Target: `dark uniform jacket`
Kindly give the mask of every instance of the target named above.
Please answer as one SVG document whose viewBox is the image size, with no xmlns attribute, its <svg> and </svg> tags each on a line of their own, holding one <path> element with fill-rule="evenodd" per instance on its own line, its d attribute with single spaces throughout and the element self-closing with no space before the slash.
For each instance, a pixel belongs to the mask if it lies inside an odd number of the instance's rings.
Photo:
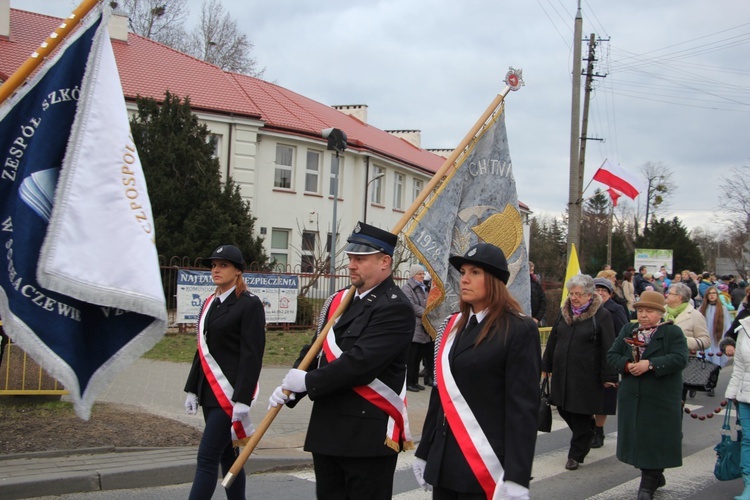
<svg viewBox="0 0 750 500">
<path fill-rule="evenodd" d="M 483 326 L 483 321 L 472 329 L 461 332 L 449 356 L 452 373 L 457 385 L 498 457 L 505 471 L 504 478 L 528 488 L 529 484 L 537 434 L 538 413 L 540 402 L 539 384 L 541 351 L 538 328 L 531 318 L 506 314 L 507 324 L 501 318 L 498 330 L 493 337 L 474 347 L 474 343 Z M 460 492 L 482 494 L 483 490 L 469 466 L 445 418 L 438 388 L 433 388 L 429 406 L 416 456 L 427 461 L 424 477 L 427 483 Z"/>
<path fill-rule="evenodd" d="M 207 332 L 206 340 L 209 351 L 234 389 L 233 401 L 250 405 L 260 374 L 265 344 L 265 311 L 259 298 L 246 290 L 238 298 L 233 291 L 211 314 L 205 324 Z M 199 402 L 202 406 L 213 407 L 220 406 L 205 376 L 198 352 L 196 352 L 184 390 L 197 394 Z"/>
<path fill-rule="evenodd" d="M 405 382 L 407 356 L 414 329 L 414 312 L 411 304 L 392 278 L 390 276 L 355 304 L 351 302 L 347 311 L 342 314 L 333 329 L 337 343 L 344 353 L 336 360 L 329 364 L 322 351 L 317 366 L 311 366 L 305 378 L 308 396 L 314 402 L 304 446 L 305 451 L 333 456 L 370 457 L 392 455 L 396 452 L 384 444 L 388 417 L 386 413 L 353 391 L 353 387 L 366 385 L 377 378 L 399 394 Z M 325 305 L 318 330 L 325 324 L 332 296 Z M 304 349 L 295 366 L 299 363 L 308 349 Z"/>
</svg>

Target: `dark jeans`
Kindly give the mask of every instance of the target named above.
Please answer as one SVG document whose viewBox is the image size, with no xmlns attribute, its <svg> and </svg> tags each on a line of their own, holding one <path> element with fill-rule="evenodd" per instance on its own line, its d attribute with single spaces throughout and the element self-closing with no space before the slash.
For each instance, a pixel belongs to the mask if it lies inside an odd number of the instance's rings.
<svg viewBox="0 0 750 500">
<path fill-rule="evenodd" d="M 231 419 L 221 407 L 203 407 L 203 411 L 205 423 L 205 427 L 197 455 L 197 466 L 189 500 L 211 500 L 217 485 L 219 464 L 225 477 L 235 460 L 238 454 L 231 441 Z M 228 500 L 244 500 L 246 481 L 244 468 L 237 475 L 231 487 L 225 491 Z"/>
<path fill-rule="evenodd" d="M 316 479 L 316 496 L 318 500 L 345 500 L 349 499 L 366 500 L 390 500 L 392 496 L 394 475 L 397 461 L 397 454 L 384 456 L 370 457 L 337 457 L 313 453 L 314 467 Z"/>
<path fill-rule="evenodd" d="M 590 452 L 591 442 L 594 435 L 592 415 L 587 415 L 569 412 L 562 409 L 558 408 L 559 413 L 566 422 L 573 434 L 570 443 L 570 448 L 567 456 L 580 463 L 583 463 L 586 456 Z"/>
<path fill-rule="evenodd" d="M 410 344 L 407 368 L 407 385 L 414 385 L 418 383 L 419 375 L 419 369 L 420 363 L 425 356 L 425 352 L 428 348 L 428 344 L 424 344 L 413 342 Z"/>
</svg>

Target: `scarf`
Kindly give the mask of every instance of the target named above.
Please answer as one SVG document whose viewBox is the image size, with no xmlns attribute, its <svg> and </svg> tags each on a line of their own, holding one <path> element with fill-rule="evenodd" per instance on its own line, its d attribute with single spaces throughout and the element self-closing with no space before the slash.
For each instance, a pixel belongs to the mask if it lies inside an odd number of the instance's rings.
<svg viewBox="0 0 750 500">
<path fill-rule="evenodd" d="M 687 303 L 682 303 L 679 307 L 673 308 L 666 306 L 666 314 L 665 319 L 675 321 L 678 316 L 686 309 L 689 304 Z"/>
<path fill-rule="evenodd" d="M 579 308 L 574 307 L 572 303 L 571 301 L 570 304 L 571 311 L 574 316 L 578 316 L 584 312 L 590 307 L 593 302 L 593 296 L 592 298 L 588 303 L 583 306 Z"/>
</svg>

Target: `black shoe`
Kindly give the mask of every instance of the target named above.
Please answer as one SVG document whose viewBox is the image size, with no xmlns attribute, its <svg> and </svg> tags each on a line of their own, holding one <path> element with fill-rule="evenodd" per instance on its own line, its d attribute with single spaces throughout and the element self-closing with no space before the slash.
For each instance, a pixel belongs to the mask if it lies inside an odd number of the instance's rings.
<svg viewBox="0 0 750 500">
<path fill-rule="evenodd" d="M 709 389 L 711 390 L 707 391 L 707 396 L 711 397 L 715 397 L 715 393 L 714 389 Z"/>
<path fill-rule="evenodd" d="M 414 392 L 418 392 L 421 390 L 418 386 L 414 385 L 407 385 L 407 391 Z"/>
<path fill-rule="evenodd" d="M 647 475 L 642 474 L 641 481 L 638 493 L 637 500 L 652 500 L 655 492 L 658 487 L 659 481 L 660 483 L 660 478 L 655 476 Z"/>
<path fill-rule="evenodd" d="M 660 488 L 665 486 L 666 484 L 666 480 L 664 474 L 662 474 L 664 473 L 660 474 L 657 485 L 657 488 Z"/>
<path fill-rule="evenodd" d="M 693 398 L 696 397 L 696 391 L 694 390 L 690 390 L 688 394 L 689 396 L 689 397 Z"/>
<path fill-rule="evenodd" d="M 603 447 L 604 437 L 603 427 L 595 426 L 594 429 L 594 435 L 592 438 L 590 448 L 599 448 Z"/>
<path fill-rule="evenodd" d="M 434 383 L 432 378 L 427 378 L 424 380 L 425 386 L 432 387 L 434 386 Z"/>
<path fill-rule="evenodd" d="M 565 465 L 565 469 L 570 470 L 576 470 L 579 466 L 579 462 L 571 458 L 569 458 Z"/>
<path fill-rule="evenodd" d="M 425 386 L 423 386 L 417 383 L 415 386 L 416 387 L 420 390 L 424 390 L 425 388 Z"/>
<path fill-rule="evenodd" d="M 590 448 L 594 449 L 603 447 L 604 436 L 602 435 L 598 435 L 598 434 L 593 437 L 590 447 Z"/>
</svg>

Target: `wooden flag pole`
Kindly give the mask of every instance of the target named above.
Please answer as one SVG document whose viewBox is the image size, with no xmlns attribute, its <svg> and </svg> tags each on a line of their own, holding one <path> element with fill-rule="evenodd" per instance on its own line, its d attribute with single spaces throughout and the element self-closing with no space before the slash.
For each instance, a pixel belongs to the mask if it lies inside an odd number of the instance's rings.
<svg viewBox="0 0 750 500">
<path fill-rule="evenodd" d="M 398 235 L 408 222 L 415 214 L 430 193 L 455 164 L 456 160 L 470 143 L 503 101 L 511 88 L 507 86 L 495 98 L 465 137 L 443 164 L 393 229 L 391 233 Z M 229 488 L 259 442 L 281 409 L 282 405 L 270 408 L 222 481 L 222 486 Z M 321 349 L 326 336 L 338 317 L 345 311 L 354 295 L 355 287 L 351 286 L 351 293 L 346 294 L 332 317 L 326 324 L 297 368 L 306 371 Z M 284 394 L 289 395 L 291 391 L 283 390 Z"/>
<path fill-rule="evenodd" d="M 67 35 L 77 26 L 79 21 L 89 13 L 101 0 L 83 0 L 81 3 L 40 46 L 0 87 L 0 104 L 13 94 L 26 80 L 34 71 L 54 50 Z"/>
<path fill-rule="evenodd" d="M 456 161 L 470 143 L 484 126 L 489 119 L 495 112 L 511 89 L 511 87 L 507 86 L 498 94 L 472 128 L 449 156 L 424 189 L 420 193 L 409 208 L 398 222 L 391 232 L 394 234 L 399 234 L 424 202 L 437 185 L 448 173 L 454 165 Z"/>
<path fill-rule="evenodd" d="M 263 419 L 245 445 L 243 449 L 222 481 L 222 486 L 229 488 L 232 484 L 235 478 L 240 472 L 251 454 L 281 409 L 283 405 L 279 405 L 269 409 Z M 326 336 L 338 318 L 346 310 L 354 295 L 356 289 L 353 285 L 348 293 L 344 296 L 334 314 L 325 325 L 318 336 L 297 368 L 301 370 L 307 370 L 317 356 L 321 349 Z M 284 390 L 284 394 L 289 395 L 292 391 Z"/>
</svg>

